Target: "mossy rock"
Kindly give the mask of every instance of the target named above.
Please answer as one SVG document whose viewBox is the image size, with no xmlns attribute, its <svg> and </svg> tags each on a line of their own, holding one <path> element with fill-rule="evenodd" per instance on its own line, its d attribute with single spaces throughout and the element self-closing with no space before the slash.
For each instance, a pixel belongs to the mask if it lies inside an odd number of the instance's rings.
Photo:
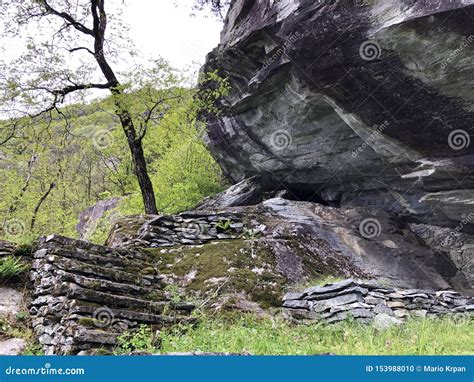
<svg viewBox="0 0 474 382">
<path fill-rule="evenodd" d="M 177 246 L 168 248 L 150 249 L 145 250 L 153 256 L 161 273 L 175 278 L 178 284 L 182 286 L 187 299 L 194 297 L 212 302 L 221 295 L 238 293 L 246 295 L 250 300 L 258 303 L 262 308 L 279 307 L 283 295 L 294 282 L 280 269 L 281 265 L 274 252 L 274 248 L 265 240 L 250 240 L 238 239 L 236 240 L 221 240 L 194 246 Z M 306 275 L 308 279 L 321 275 L 310 259 L 303 258 L 302 262 L 308 269 Z"/>
</svg>

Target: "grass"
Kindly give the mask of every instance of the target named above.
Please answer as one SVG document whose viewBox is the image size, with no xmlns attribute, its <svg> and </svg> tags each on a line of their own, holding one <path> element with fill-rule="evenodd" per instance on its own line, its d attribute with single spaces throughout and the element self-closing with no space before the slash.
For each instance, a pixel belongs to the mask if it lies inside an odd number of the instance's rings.
<svg viewBox="0 0 474 382">
<path fill-rule="evenodd" d="M 28 265 L 21 260 L 20 258 L 11 256 L 6 256 L 8 257 L 0 258 L 0 282 L 5 282 L 17 279 L 21 277 L 28 269 Z"/>
<path fill-rule="evenodd" d="M 223 317 L 211 320 L 201 320 L 201 324 L 191 329 L 176 329 L 161 333 L 162 347 L 160 352 L 187 352 L 191 351 L 245 353 L 256 355 L 306 355 L 326 353 L 346 355 L 474 355 L 474 318 L 456 318 L 410 319 L 402 327 L 394 327 L 384 331 L 378 331 L 371 326 L 349 321 L 336 324 L 293 325 L 281 319 L 258 319 L 251 315 L 242 315 L 237 318 L 229 319 Z"/>
</svg>

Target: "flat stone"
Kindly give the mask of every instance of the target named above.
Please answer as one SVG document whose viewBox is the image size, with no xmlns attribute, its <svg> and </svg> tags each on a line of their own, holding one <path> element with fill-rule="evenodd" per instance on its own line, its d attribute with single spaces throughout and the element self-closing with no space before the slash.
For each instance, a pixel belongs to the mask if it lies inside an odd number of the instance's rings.
<svg viewBox="0 0 474 382">
<path fill-rule="evenodd" d="M 388 298 L 385 294 L 378 292 L 373 291 L 369 291 L 368 295 L 381 299 L 387 300 Z"/>
<path fill-rule="evenodd" d="M 384 287 L 380 285 L 369 281 L 356 281 L 357 285 L 362 286 L 360 287 L 366 288 L 370 290 L 376 289 L 380 289 Z"/>
<path fill-rule="evenodd" d="M 394 293 L 390 293 L 386 295 L 388 298 L 393 299 L 402 299 L 406 297 L 402 292 L 392 292 Z"/>
<path fill-rule="evenodd" d="M 439 305 L 435 305 L 430 308 L 430 312 L 435 313 L 444 313 L 450 310 L 446 308 Z"/>
<path fill-rule="evenodd" d="M 373 322 L 373 326 L 378 330 L 385 330 L 391 327 L 401 325 L 404 323 L 401 320 L 384 313 L 380 313 L 375 316 Z"/>
<path fill-rule="evenodd" d="M 385 299 L 377 298 L 369 295 L 364 298 L 365 303 L 372 305 L 376 305 L 383 304 L 385 303 Z"/>
<path fill-rule="evenodd" d="M 377 288 L 373 290 L 374 292 L 385 293 L 383 294 L 390 293 L 396 292 L 396 289 L 391 287 L 380 287 L 382 288 Z"/>
<path fill-rule="evenodd" d="M 396 309 L 398 310 L 394 310 L 393 315 L 396 317 L 401 318 L 409 316 L 409 314 L 408 310 L 404 309 Z"/>
<path fill-rule="evenodd" d="M 283 298 L 283 301 L 288 300 L 299 300 L 303 298 L 304 296 L 304 294 L 302 293 L 293 292 L 289 292 L 285 294 Z"/>
<path fill-rule="evenodd" d="M 364 309 L 356 308 L 356 309 L 340 312 L 335 314 L 330 317 L 326 318 L 326 322 L 328 323 L 332 323 L 345 320 L 346 319 L 350 317 L 357 318 L 355 319 L 362 318 L 370 318 L 374 317 L 374 314 L 369 310 L 368 309 Z"/>
<path fill-rule="evenodd" d="M 314 302 L 313 307 L 314 312 L 322 312 L 329 309 L 333 307 L 347 304 L 355 302 L 364 302 L 362 295 L 357 293 L 352 293 L 350 294 L 346 294 L 332 298 L 327 300 L 319 301 Z"/>
<path fill-rule="evenodd" d="M 357 309 L 354 309 L 347 311 L 352 317 L 357 318 L 370 318 L 374 317 L 374 314 L 371 310 L 367 309 L 359 308 L 355 308 Z"/>
<path fill-rule="evenodd" d="M 386 305 L 392 308 L 402 308 L 406 306 L 406 304 L 402 302 L 398 301 L 388 301 Z"/>
<path fill-rule="evenodd" d="M 339 291 L 355 284 L 353 279 L 347 279 L 336 283 L 328 284 L 324 286 L 317 286 L 309 288 L 303 291 L 304 294 L 308 295 L 321 294 L 329 292 Z"/>
<path fill-rule="evenodd" d="M 428 294 L 422 293 L 415 293 L 411 294 L 406 294 L 406 297 L 413 298 L 419 298 L 426 299 L 430 299 L 430 296 Z"/>
<path fill-rule="evenodd" d="M 460 293 L 455 291 L 449 290 L 444 290 L 442 291 L 438 291 L 434 294 L 437 296 L 453 296 L 453 297 L 461 295 L 460 294 Z"/>
<path fill-rule="evenodd" d="M 391 308 L 384 304 L 379 304 L 373 308 L 373 312 L 377 314 L 384 314 L 393 315 L 393 311 Z"/>
<path fill-rule="evenodd" d="M 434 299 L 429 299 L 416 297 L 416 298 L 413 299 L 413 302 L 416 303 L 433 304 L 436 302 Z"/>
<path fill-rule="evenodd" d="M 455 299 L 453 302 L 454 306 L 464 306 L 468 304 L 468 300 L 466 299 Z"/>
<path fill-rule="evenodd" d="M 359 308 L 369 309 L 371 308 L 370 305 L 364 303 L 358 302 L 353 303 L 344 305 L 341 305 L 330 308 L 330 313 L 337 313 L 343 311 L 347 311 Z"/>
<path fill-rule="evenodd" d="M 283 303 L 283 307 L 287 308 L 298 309 L 304 309 L 308 310 L 310 308 L 310 304 L 308 301 L 302 300 L 285 300 Z"/>
<path fill-rule="evenodd" d="M 317 319 L 318 315 L 314 312 L 311 312 L 307 310 L 301 309 L 296 309 L 286 308 L 284 312 L 289 316 L 294 319 L 299 320 L 313 320 Z"/>
<path fill-rule="evenodd" d="M 27 343 L 24 339 L 17 338 L 14 338 L 3 341 L 0 341 L 0 356 L 5 356 L 9 355 L 9 356 L 22 354 L 21 353 L 26 349 Z"/>
<path fill-rule="evenodd" d="M 345 294 L 354 293 L 359 293 L 363 295 L 365 295 L 368 293 L 368 289 L 357 286 L 353 286 L 342 290 L 340 291 L 332 292 L 320 294 L 315 294 L 305 297 L 306 300 L 326 300 L 326 299 L 338 296 Z"/>
</svg>

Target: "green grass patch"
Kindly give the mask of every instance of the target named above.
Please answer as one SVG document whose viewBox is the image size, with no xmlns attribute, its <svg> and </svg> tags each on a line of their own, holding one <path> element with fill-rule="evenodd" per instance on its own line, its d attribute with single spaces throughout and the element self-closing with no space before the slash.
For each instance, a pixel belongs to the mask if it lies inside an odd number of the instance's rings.
<svg viewBox="0 0 474 382">
<path fill-rule="evenodd" d="M 326 353 L 346 355 L 469 355 L 474 353 L 474 318 L 454 318 L 410 319 L 402 327 L 396 327 L 383 331 L 378 331 L 371 326 L 349 321 L 336 324 L 295 325 L 280 319 L 258 319 L 251 315 L 243 315 L 232 319 L 225 318 L 205 319 L 196 327 L 187 329 L 177 328 L 161 333 L 162 345 L 161 352 L 187 352 L 192 351 L 215 352 L 246 353 L 257 355 L 308 355 Z"/>
</svg>

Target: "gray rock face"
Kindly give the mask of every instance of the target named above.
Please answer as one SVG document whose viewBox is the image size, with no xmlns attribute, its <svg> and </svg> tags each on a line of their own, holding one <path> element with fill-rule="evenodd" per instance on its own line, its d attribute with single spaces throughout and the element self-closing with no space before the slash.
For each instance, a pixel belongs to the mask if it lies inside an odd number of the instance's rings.
<svg viewBox="0 0 474 382">
<path fill-rule="evenodd" d="M 112 210 L 117 207 L 117 206 L 121 198 L 113 198 L 111 199 L 98 201 L 96 204 L 88 208 L 80 214 L 78 223 L 76 226 L 76 230 L 81 240 L 86 240 L 93 234 L 97 227 L 100 220 L 104 215 L 108 211 Z"/>
<path fill-rule="evenodd" d="M 24 308 L 24 296 L 20 291 L 10 288 L 4 287 L 0 287 L 0 321 L 11 319 Z M 10 338 L 4 339 L 4 336 L 0 327 L 0 355 L 19 355 L 26 348 L 27 344 L 25 340 L 18 338 Z M 2 248 L 6 248 L 4 244 Z"/>
<path fill-rule="evenodd" d="M 218 69 L 222 76 L 229 78 L 232 89 L 231 94 L 220 102 L 221 115 L 204 115 L 209 127 L 207 138 L 210 149 L 229 179 L 238 182 L 255 175 L 261 176 L 263 188 L 269 190 L 286 189 L 293 199 L 318 201 L 332 206 L 357 207 L 380 210 L 399 219 L 399 229 L 410 231 L 413 223 L 424 224 L 426 229 L 435 232 L 439 242 L 430 249 L 449 258 L 467 279 L 466 290 L 473 289 L 474 178 L 472 172 L 474 161 L 474 66 L 474 1 L 434 2 L 409 0 L 357 2 L 300 0 L 296 1 L 234 0 L 228 14 L 219 46 L 208 57 L 203 71 Z M 413 229 L 412 241 L 431 241 L 418 229 Z"/>
<path fill-rule="evenodd" d="M 401 287 L 426 288 L 434 290 L 446 288 L 463 289 L 469 283 L 462 269 L 453 262 L 448 255 L 440 251 L 435 251 L 423 245 L 408 228 L 385 212 L 351 208 L 336 208 L 310 202 L 299 202 L 274 197 L 255 206 L 232 207 L 216 210 L 198 211 L 171 216 L 148 217 L 139 228 L 129 232 L 126 239 L 112 231 L 108 242 L 110 246 L 152 247 L 173 253 L 188 253 L 186 247 L 205 245 L 202 249 L 196 249 L 197 255 L 211 251 L 213 246 L 238 247 L 243 249 L 249 242 L 258 247 L 264 246 L 267 259 L 257 268 L 270 264 L 273 273 L 280 273 L 290 282 L 302 282 L 307 277 L 314 277 L 315 273 L 372 279 L 382 279 L 391 284 Z M 314 301 L 347 293 L 348 288 L 363 294 L 372 284 L 350 285 L 350 281 L 346 284 L 312 288 L 301 293 Z M 188 260 L 184 268 L 188 274 L 193 271 L 196 261 Z M 390 293 L 391 289 L 386 287 L 382 291 Z M 218 252 L 224 256 L 224 247 Z M 225 229 L 222 235 L 217 231 Z M 165 263 L 162 267 L 173 266 Z"/>
<path fill-rule="evenodd" d="M 282 305 L 288 317 L 293 321 L 322 320 L 328 323 L 338 322 L 351 317 L 360 321 L 365 322 L 373 318 L 373 325 L 378 329 L 382 330 L 403 323 L 401 319 L 411 316 L 423 317 L 444 314 L 456 314 L 471 315 L 473 298 L 464 296 L 457 292 L 448 290 L 436 291 L 413 289 L 401 289 L 387 288 L 380 285 L 347 279 L 340 282 L 314 287 L 300 293 L 292 292 L 284 296 Z M 311 291 L 319 291 L 320 300 L 312 301 Z M 339 293 L 334 298 L 333 293 Z"/>
<path fill-rule="evenodd" d="M 5 316 L 12 316 L 20 311 L 23 303 L 23 294 L 19 291 L 11 288 L 0 287 L 0 317 Z"/>
<path fill-rule="evenodd" d="M 256 204 L 262 201 L 263 191 L 259 176 L 256 176 L 251 178 L 243 180 L 215 196 L 206 199 L 195 208 L 198 210 L 203 210 L 217 208 L 223 208 L 237 206 L 242 206 Z"/>
</svg>

